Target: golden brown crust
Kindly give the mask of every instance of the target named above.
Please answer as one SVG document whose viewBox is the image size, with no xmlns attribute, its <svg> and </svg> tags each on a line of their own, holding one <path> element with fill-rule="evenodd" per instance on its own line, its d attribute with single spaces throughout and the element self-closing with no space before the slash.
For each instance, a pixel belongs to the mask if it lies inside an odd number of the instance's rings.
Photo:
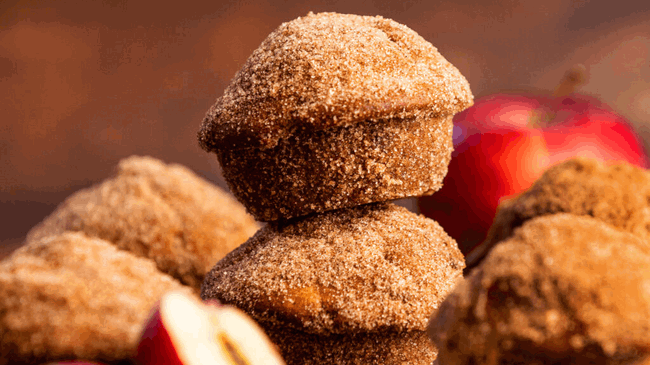
<svg viewBox="0 0 650 365">
<path fill-rule="evenodd" d="M 31 241 L 0 263 L 0 364 L 35 364 L 58 360 L 82 359 L 101 361 L 113 361 L 131 358 L 137 345 L 140 333 L 155 302 L 168 290 L 190 290 L 171 277 L 158 271 L 151 260 L 139 258 L 126 251 L 119 250 L 111 243 L 79 233 L 68 232 L 58 236 L 52 236 Z"/>
<path fill-rule="evenodd" d="M 167 165 L 153 158 L 133 156 L 120 162 L 116 176 L 88 189 L 80 191 L 71 196 L 41 223 L 29 232 L 27 241 L 68 231 L 81 231 L 90 236 L 98 237 L 113 243 L 119 248 L 153 260 L 160 270 L 177 278 L 198 291 L 205 275 L 219 259 L 255 233 L 259 226 L 237 201 L 226 192 L 202 179 L 185 167 L 174 164 Z"/>
<path fill-rule="evenodd" d="M 324 335 L 309 334 L 284 327 L 280 328 L 264 328 L 268 336 L 278 347 L 283 358 L 287 365 L 349 365 L 353 364 L 364 365 L 431 365 L 436 358 L 437 352 L 435 348 L 424 331 L 409 331 L 405 332 L 379 331 L 346 334 Z"/>
<path fill-rule="evenodd" d="M 448 296 L 430 322 L 429 332 L 439 350 L 439 362 L 446 364 L 505 364 L 514 363 L 547 364 L 589 363 L 600 364 L 629 364 L 650 356 L 650 293 L 650 249 L 646 242 L 631 234 L 617 229 L 592 217 L 562 213 L 533 218 L 514 231 L 510 238 L 498 244 L 478 267 Z"/>
<path fill-rule="evenodd" d="M 512 235 L 512 232 L 524 222 L 535 217 L 563 212 L 579 215 L 589 215 L 616 227 L 634 234 L 645 240 L 650 239 L 650 172 L 625 162 L 607 165 L 594 159 L 584 158 L 573 158 L 550 168 L 538 179 L 532 187 L 514 199 L 506 201 L 499 207 L 493 223 L 485 240 L 477 251 L 468 256 L 468 265 L 474 266 L 494 245 Z"/>
<path fill-rule="evenodd" d="M 282 140 L 275 147 L 268 149 L 225 150 L 218 153 L 224 176 L 234 194 L 255 218 L 261 221 L 272 221 L 375 202 L 434 193 L 439 189 L 446 174 L 453 147 L 452 138 L 453 124 L 450 116 L 442 119 L 386 120 L 381 123 L 359 123 L 354 126 L 332 128 L 322 131 L 304 131 Z"/>
<path fill-rule="evenodd" d="M 464 262 L 455 241 L 447 235 L 437 223 L 393 204 L 374 204 L 307 217 L 284 224 L 269 224 L 260 230 L 255 236 L 221 260 L 206 277 L 201 293 L 202 299 L 216 299 L 239 307 L 262 323 L 278 323 L 315 334 L 346 333 L 391 328 L 395 330 L 424 330 L 430 313 L 434 310 L 461 276 Z"/>
<path fill-rule="evenodd" d="M 281 139 L 289 136 L 298 128 L 318 130 L 336 126 L 350 125 L 363 121 L 369 122 L 390 119 L 421 117 L 428 118 L 452 115 L 471 105 L 473 100 L 469 85 L 459 71 L 439 54 L 436 48 L 408 27 L 386 18 L 330 13 L 309 14 L 283 24 L 268 36 L 249 58 L 223 94 L 208 111 L 199 133 L 199 144 L 207 151 L 256 147 L 271 148 Z"/>
</svg>

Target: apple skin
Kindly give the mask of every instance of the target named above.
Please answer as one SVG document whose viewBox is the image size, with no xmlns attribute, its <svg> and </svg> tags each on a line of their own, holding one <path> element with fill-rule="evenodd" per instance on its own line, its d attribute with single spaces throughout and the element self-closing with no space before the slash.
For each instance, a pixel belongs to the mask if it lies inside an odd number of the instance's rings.
<svg viewBox="0 0 650 365">
<path fill-rule="evenodd" d="M 136 364 L 147 365 L 199 365 L 203 364 L 226 365 L 285 365 L 276 349 L 259 326 L 247 314 L 232 306 L 222 305 L 217 301 L 212 300 L 203 302 L 199 298 L 184 292 L 167 292 L 153 308 L 148 321 L 143 329 L 137 351 L 133 360 Z"/>
<path fill-rule="evenodd" d="M 419 198 L 418 205 L 420 213 L 437 221 L 458 243 L 461 250 L 466 256 L 483 241 L 495 215 L 498 204 L 502 199 L 515 195 L 528 188 L 550 166 L 575 156 L 584 156 L 606 161 L 625 161 L 647 169 L 650 162 L 641 140 L 627 121 L 595 98 L 578 94 L 555 97 L 539 93 L 519 92 L 494 94 L 476 100 L 474 106 L 456 115 L 454 119 L 454 150 L 447 175 L 440 190 L 433 195 Z"/>
<path fill-rule="evenodd" d="M 160 304 L 157 304 L 152 311 L 140 339 L 137 350 L 136 361 L 139 364 L 157 364 L 184 365 L 179 357 L 174 344 L 167 330 L 163 321 L 160 309 Z"/>
</svg>

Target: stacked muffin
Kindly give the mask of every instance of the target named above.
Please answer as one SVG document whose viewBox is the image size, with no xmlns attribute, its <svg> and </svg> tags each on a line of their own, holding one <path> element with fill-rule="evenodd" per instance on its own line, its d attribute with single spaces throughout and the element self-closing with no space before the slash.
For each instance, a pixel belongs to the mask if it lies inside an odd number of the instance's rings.
<svg viewBox="0 0 650 365">
<path fill-rule="evenodd" d="M 201 147 L 216 154 L 232 192 L 255 218 L 268 223 L 252 238 L 218 262 L 205 279 L 201 293 L 202 299 L 215 299 L 240 307 L 257 320 L 279 347 L 288 364 L 323 363 L 430 364 L 437 356 L 425 333 L 428 318 L 462 275 L 464 260 L 456 244 L 437 223 L 386 201 L 434 193 L 441 187 L 452 152 L 452 116 L 472 104 L 471 90 L 462 75 L 429 43 L 407 27 L 385 18 L 325 13 L 311 14 L 281 25 L 255 50 L 221 97 L 208 112 L 198 136 Z"/>
</svg>

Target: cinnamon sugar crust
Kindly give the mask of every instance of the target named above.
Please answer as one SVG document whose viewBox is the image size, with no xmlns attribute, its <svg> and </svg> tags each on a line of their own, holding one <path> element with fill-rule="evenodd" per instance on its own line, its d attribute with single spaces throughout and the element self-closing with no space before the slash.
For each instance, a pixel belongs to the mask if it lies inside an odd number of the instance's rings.
<svg viewBox="0 0 650 365">
<path fill-rule="evenodd" d="M 485 259 L 446 299 L 432 318 L 428 331 L 439 350 L 440 364 L 577 364 L 634 364 L 650 357 L 650 273 L 650 247 L 639 237 L 615 228 L 593 217 L 560 213 L 532 218 L 514 231 L 512 236 L 494 247 Z"/>
<path fill-rule="evenodd" d="M 0 364 L 40 364 L 50 361 L 81 359 L 108 362 L 128 359 L 134 354 L 140 334 L 151 309 L 164 293 L 170 290 L 190 290 L 168 275 L 161 273 L 151 261 L 118 249 L 111 243 L 79 233 L 66 232 L 58 236 L 49 236 L 29 242 L 0 263 Z"/>
<path fill-rule="evenodd" d="M 447 235 L 437 223 L 393 204 L 381 203 L 324 213 L 282 223 L 267 224 L 254 237 L 219 261 L 206 277 L 201 294 L 202 299 L 214 299 L 239 307 L 263 324 L 294 328 L 304 332 L 316 334 L 346 334 L 383 329 L 397 331 L 424 330 L 429 316 L 461 277 L 464 261 L 455 241 Z"/>
<path fill-rule="evenodd" d="M 93 187 L 77 192 L 68 198 L 46 219 L 28 233 L 27 241 L 33 240 L 67 231 L 81 231 L 90 236 L 101 238 L 113 243 L 119 248 L 153 260 L 161 271 L 169 274 L 198 291 L 205 275 L 219 259 L 253 235 L 260 227 L 238 202 L 225 191 L 199 177 L 184 166 L 164 163 L 151 157 L 132 156 L 119 162 L 116 175 Z"/>
<path fill-rule="evenodd" d="M 222 150 L 218 155 L 224 177 L 233 193 L 256 219 L 263 221 L 272 221 L 375 202 L 431 194 L 439 189 L 446 174 L 453 147 L 452 138 L 453 124 L 451 116 L 441 119 L 384 120 L 381 124 L 363 122 L 352 126 L 336 127 L 321 131 L 301 131 L 286 139 L 281 140 L 275 147 L 267 149 Z"/>
<path fill-rule="evenodd" d="M 565 161 L 548 169 L 531 187 L 516 198 L 506 201 L 500 206 L 485 241 L 476 252 L 468 256 L 468 264 L 474 266 L 494 245 L 510 236 L 515 229 L 526 221 L 535 217 L 563 212 L 579 215 L 592 216 L 613 226 L 636 235 L 646 241 L 650 238 L 650 173 L 646 170 L 625 162 L 606 164 L 594 159 L 580 157 Z"/>
<path fill-rule="evenodd" d="M 359 122 L 378 123 L 387 119 L 414 118 L 439 118 L 459 112 L 473 103 L 473 98 L 467 81 L 453 65 L 440 55 L 436 48 L 408 27 L 386 18 L 330 13 L 309 14 L 283 24 L 268 36 L 235 76 L 223 94 L 208 111 L 198 134 L 200 146 L 207 151 L 258 147 L 264 149 L 274 147 L 280 139 L 289 137 L 298 129 L 319 130 L 336 126 L 349 126 Z"/>
<path fill-rule="evenodd" d="M 414 331 L 396 332 L 388 330 L 382 330 L 359 333 L 323 335 L 310 334 L 286 328 L 265 328 L 267 335 L 278 347 L 287 365 L 348 365 L 352 364 L 367 365 L 400 365 L 404 364 L 417 365 L 431 365 L 436 358 L 437 351 L 427 336 L 425 331 Z"/>
</svg>

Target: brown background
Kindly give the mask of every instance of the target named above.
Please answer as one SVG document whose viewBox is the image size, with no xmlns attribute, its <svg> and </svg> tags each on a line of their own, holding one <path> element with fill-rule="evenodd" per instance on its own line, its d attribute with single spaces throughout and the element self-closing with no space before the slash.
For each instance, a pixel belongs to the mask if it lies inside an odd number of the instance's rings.
<svg viewBox="0 0 650 365">
<path fill-rule="evenodd" d="M 566 0 L 524 1 L 507 0 L 403 1 L 238 1 L 98 1 L 70 0 L 22 1 L 0 0 L 0 100 L 0 256 L 19 244 L 26 232 L 71 193 L 108 177 L 119 159 L 134 154 L 144 154 L 187 165 L 200 174 L 224 187 L 215 158 L 199 149 L 194 137 L 204 114 L 248 56 L 276 26 L 308 12 L 332 11 L 389 17 L 410 27 L 436 46 L 468 79 L 477 97 L 506 89 L 536 87 L 551 91 L 566 69 L 577 62 L 587 65 L 592 77 L 582 90 L 600 97 L 634 122 L 645 139 L 650 142 L 650 1 Z"/>
</svg>

